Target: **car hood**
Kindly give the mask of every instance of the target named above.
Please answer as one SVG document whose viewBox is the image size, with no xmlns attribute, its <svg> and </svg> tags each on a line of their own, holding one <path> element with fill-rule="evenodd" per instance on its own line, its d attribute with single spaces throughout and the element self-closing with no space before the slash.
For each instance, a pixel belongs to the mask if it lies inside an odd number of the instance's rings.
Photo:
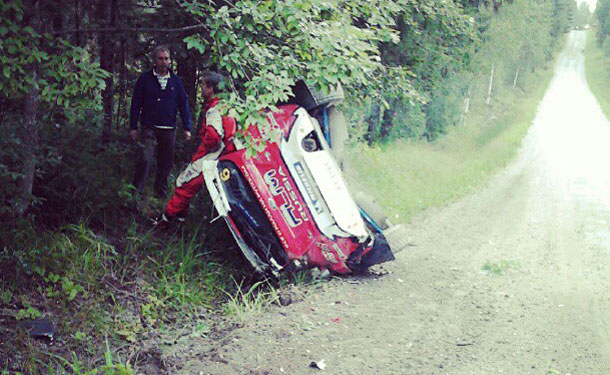
<svg viewBox="0 0 610 375">
<path fill-rule="evenodd" d="M 321 230 L 329 236 L 333 233 L 326 233 L 326 222 L 329 226 L 336 224 L 342 230 L 362 240 L 366 238 L 368 234 L 358 208 L 349 191 L 338 164 L 333 157 L 316 120 L 310 116 L 305 109 L 299 108 L 294 113 L 296 119 L 287 140 L 281 144 L 282 155 L 293 177 L 301 190 L 308 205 Z M 315 151 L 307 150 L 303 147 L 303 141 L 306 138 L 314 139 L 318 146 Z M 329 214 L 334 220 L 329 221 Z"/>
</svg>

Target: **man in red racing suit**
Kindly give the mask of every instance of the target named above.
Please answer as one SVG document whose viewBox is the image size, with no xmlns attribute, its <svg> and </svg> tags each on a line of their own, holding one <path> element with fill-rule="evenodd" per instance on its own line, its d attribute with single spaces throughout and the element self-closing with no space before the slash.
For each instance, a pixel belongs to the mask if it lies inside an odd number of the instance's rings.
<svg viewBox="0 0 610 375">
<path fill-rule="evenodd" d="M 174 219 L 183 221 L 189 206 L 190 199 L 200 191 L 204 184 L 203 169 L 203 161 L 215 159 L 223 152 L 229 152 L 234 150 L 233 142 L 236 132 L 236 124 L 234 119 L 226 116 L 222 118 L 219 107 L 219 99 L 216 95 L 223 78 L 220 74 L 212 72 L 206 72 L 200 85 L 204 99 L 204 105 L 199 134 L 201 139 L 201 143 L 185 170 L 183 170 L 177 179 L 174 193 L 167 204 L 164 213 L 153 220 L 153 225 L 157 226 L 167 224 Z"/>
</svg>

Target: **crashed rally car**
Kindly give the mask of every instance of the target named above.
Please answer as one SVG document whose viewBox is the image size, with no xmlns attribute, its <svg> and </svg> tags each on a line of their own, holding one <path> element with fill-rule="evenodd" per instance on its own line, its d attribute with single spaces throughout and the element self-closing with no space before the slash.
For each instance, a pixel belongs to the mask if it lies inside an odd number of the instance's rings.
<svg viewBox="0 0 610 375">
<path fill-rule="evenodd" d="M 300 81 L 293 88 L 294 97 L 289 102 L 278 106 L 279 110 L 267 116 L 272 127 L 276 129 L 277 138 L 265 140 L 258 126 L 250 126 L 246 131 L 253 139 L 265 142 L 265 148 L 253 157 L 247 157 L 245 148 L 237 145 L 236 150 L 222 155 L 216 160 L 206 160 L 203 165 L 206 186 L 219 215 L 224 218 L 242 252 L 257 272 L 263 275 L 278 275 L 285 270 L 294 271 L 301 269 L 316 267 L 340 274 L 360 272 L 373 265 L 395 259 L 380 227 L 356 204 L 349 191 L 329 143 L 333 140 L 332 132 L 340 133 L 345 121 L 335 105 L 343 99 L 343 90 L 339 87 L 322 98 Z"/>
</svg>

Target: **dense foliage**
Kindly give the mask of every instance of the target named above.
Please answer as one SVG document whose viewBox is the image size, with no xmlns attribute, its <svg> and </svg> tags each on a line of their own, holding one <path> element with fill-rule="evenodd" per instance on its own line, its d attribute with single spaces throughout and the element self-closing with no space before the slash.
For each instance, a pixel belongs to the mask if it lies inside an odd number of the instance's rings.
<svg viewBox="0 0 610 375">
<path fill-rule="evenodd" d="M 596 9 L 595 14 L 597 25 L 597 39 L 599 44 L 602 48 L 604 55 L 610 58 L 610 0 L 598 0 Z"/>
<path fill-rule="evenodd" d="M 257 121 L 260 108 L 270 107 L 289 96 L 290 84 L 301 77 L 322 90 L 338 83 L 343 83 L 351 100 L 348 106 L 354 125 L 354 134 L 371 143 L 401 137 L 435 139 L 451 125 L 464 121 L 470 101 L 483 98 L 488 102 L 506 87 L 516 87 L 533 70 L 547 61 L 572 20 L 576 7 L 572 0 L 523 1 L 454 0 L 450 1 L 420 0 L 337 1 L 315 0 L 208 2 L 161 0 L 138 1 L 134 0 L 29 1 L 1 0 L 2 13 L 0 50 L 3 68 L 0 78 L 2 109 L 0 120 L 6 126 L 5 149 L 0 160 L 0 173 L 7 182 L 2 189 L 3 212 L 23 214 L 34 198 L 32 187 L 48 168 L 49 161 L 61 160 L 59 146 L 38 137 L 45 127 L 82 126 L 99 129 L 104 141 L 116 139 L 111 132 L 124 126 L 131 88 L 138 73 L 149 66 L 148 53 L 155 44 L 169 44 L 173 53 L 174 67 L 185 83 L 191 106 L 197 108 L 197 82 L 202 71 L 209 69 L 220 71 L 231 79 L 227 100 L 230 113 L 243 125 Z M 9 146 L 16 142 L 25 145 L 20 151 Z M 598 18 L 604 8 L 603 0 L 598 11 Z"/>
<path fill-rule="evenodd" d="M 577 10 L 575 14 L 573 23 L 575 28 L 579 29 L 583 29 L 591 24 L 593 20 L 591 11 L 588 4 L 585 2 L 581 2 L 578 6 Z"/>
</svg>

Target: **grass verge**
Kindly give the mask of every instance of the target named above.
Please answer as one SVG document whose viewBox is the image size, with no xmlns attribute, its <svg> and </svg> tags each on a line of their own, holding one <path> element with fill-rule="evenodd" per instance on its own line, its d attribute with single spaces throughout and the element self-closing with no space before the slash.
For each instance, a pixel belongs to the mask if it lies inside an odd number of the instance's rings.
<svg viewBox="0 0 610 375">
<path fill-rule="evenodd" d="M 587 35 L 587 41 L 585 51 L 585 75 L 590 89 L 595 96 L 607 118 L 610 118 L 610 58 L 604 56 L 601 49 L 597 43 L 594 30 L 588 30 Z"/>
<path fill-rule="evenodd" d="M 194 226 L 184 230 L 154 234 L 132 221 L 122 239 L 113 243 L 101 233 L 96 233 L 83 224 L 63 226 L 56 231 L 25 232 L 26 225 L 4 228 L 0 234 L 12 237 L 14 241 L 0 249 L 0 334 L 3 338 L 0 348 L 0 368 L 9 373 L 70 373 L 131 374 L 130 362 L 136 369 L 140 364 L 135 360 L 145 347 L 151 345 L 151 338 L 196 320 L 200 323 L 212 321 L 214 311 L 220 309 L 228 293 L 236 293 L 232 277 L 243 278 L 244 274 L 237 263 L 232 263 L 231 251 L 215 238 L 211 227 Z M 42 318 L 51 323 L 51 328 L 45 328 L 49 333 L 41 335 L 27 332 Z"/>
<path fill-rule="evenodd" d="M 114 239 L 107 238 L 103 232 L 95 232 L 84 223 L 38 232 L 26 224 L 0 228 L 0 239 L 12 238 L 12 242 L 0 243 L 0 369 L 0 374 L 115 374 L 132 375 L 142 368 L 154 369 L 155 373 L 171 373 L 171 367 L 180 367 L 179 358 L 175 364 L 165 358 L 164 350 L 195 337 L 207 337 L 247 322 L 272 304 L 287 304 L 300 299 L 308 285 L 316 285 L 309 273 L 296 274 L 277 285 L 253 280 L 247 272 L 247 268 L 225 227 L 213 224 L 193 212 L 185 226 L 152 233 L 145 224 L 138 222 L 140 213 L 125 221 L 125 233 Z M 46 324 L 47 334 L 30 333 L 30 328 Z"/>
<path fill-rule="evenodd" d="M 364 145 L 357 145 L 350 150 L 347 173 L 351 187 L 359 188 L 376 197 L 392 222 L 407 222 L 416 214 L 430 207 L 443 205 L 465 195 L 486 182 L 492 174 L 509 163 L 515 155 L 535 116 L 537 108 L 553 75 L 553 69 L 548 68 L 539 72 L 526 89 L 507 90 L 507 95 L 488 106 L 481 101 L 474 103 L 465 126 L 456 127 L 435 143 L 420 141 L 395 141 L 379 147 L 370 148 Z"/>
</svg>

